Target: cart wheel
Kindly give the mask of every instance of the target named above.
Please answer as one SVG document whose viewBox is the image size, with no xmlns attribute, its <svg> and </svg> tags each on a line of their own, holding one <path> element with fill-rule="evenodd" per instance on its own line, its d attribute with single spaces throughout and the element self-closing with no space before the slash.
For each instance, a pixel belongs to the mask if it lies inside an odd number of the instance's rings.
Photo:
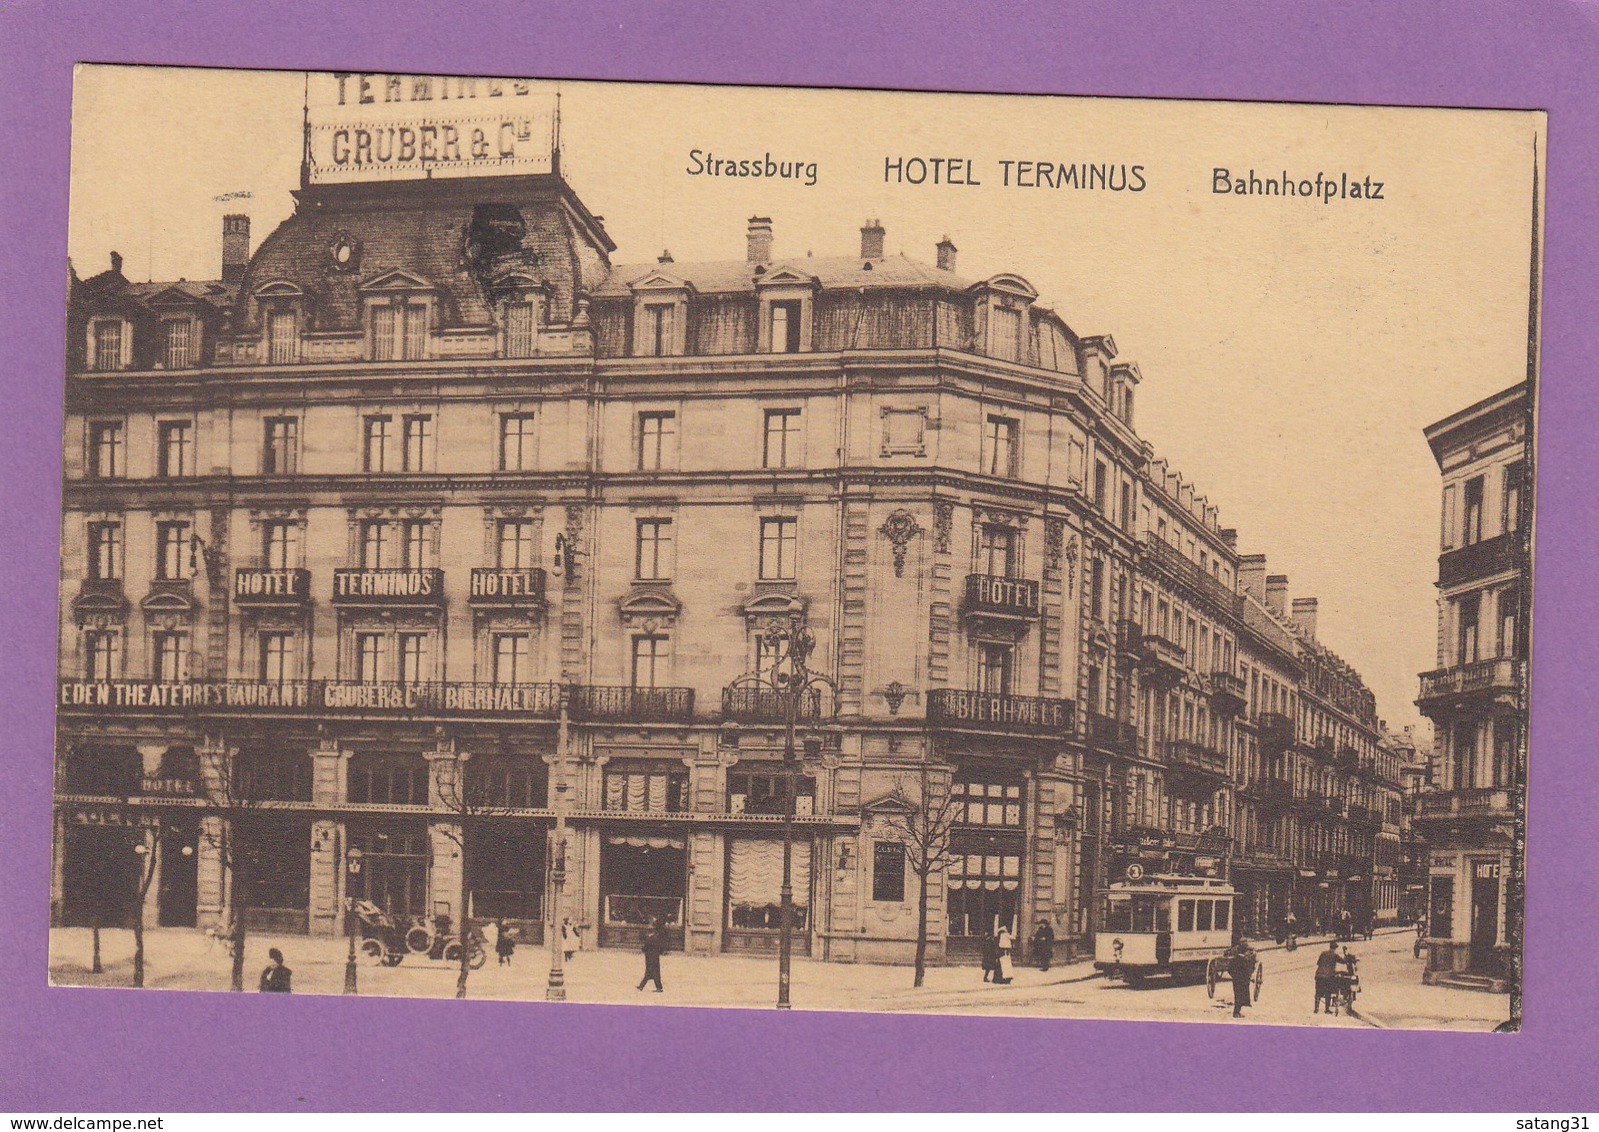
<svg viewBox="0 0 1599 1132">
<path fill-rule="evenodd" d="M 477 970 L 483 967 L 486 962 L 487 952 L 483 947 L 475 945 L 470 950 L 468 958 L 468 965 L 471 970 Z"/>
<path fill-rule="evenodd" d="M 405 934 L 405 946 L 413 953 L 425 953 L 431 948 L 433 941 L 432 933 L 422 926 L 418 925 L 413 927 Z"/>
<path fill-rule="evenodd" d="M 360 942 L 360 952 L 369 959 L 381 959 L 385 954 L 385 948 L 379 940 L 373 939 L 367 939 Z"/>
<path fill-rule="evenodd" d="M 1219 975 L 1219 961 L 1213 958 L 1208 961 L 1206 968 L 1206 980 L 1207 998 L 1214 999 Z"/>
<path fill-rule="evenodd" d="M 442 953 L 442 957 L 445 962 L 458 963 L 461 957 L 461 947 L 459 943 L 452 942 L 445 946 Z"/>
<path fill-rule="evenodd" d="M 1263 965 L 1257 961 L 1253 975 L 1252 1000 L 1258 1002 L 1263 984 Z"/>
</svg>

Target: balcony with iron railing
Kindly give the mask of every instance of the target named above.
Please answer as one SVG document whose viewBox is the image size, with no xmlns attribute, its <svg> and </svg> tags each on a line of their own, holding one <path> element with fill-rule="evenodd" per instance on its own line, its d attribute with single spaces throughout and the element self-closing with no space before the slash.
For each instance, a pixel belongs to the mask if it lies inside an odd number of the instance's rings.
<svg viewBox="0 0 1599 1132">
<path fill-rule="evenodd" d="M 1360 756 L 1357 748 L 1349 744 L 1343 744 L 1337 748 L 1334 758 L 1335 765 L 1342 769 L 1353 772 L 1358 771 L 1360 764 Z"/>
<path fill-rule="evenodd" d="M 1075 703 L 1066 699 L 949 689 L 934 689 L 928 693 L 927 718 L 932 725 L 954 728 L 1068 736 L 1075 732 Z"/>
<path fill-rule="evenodd" d="M 1086 718 L 1088 746 L 1096 750 L 1124 757 L 1135 757 L 1138 749 L 1138 737 L 1136 725 L 1094 712 L 1088 712 Z"/>
<path fill-rule="evenodd" d="M 1412 819 L 1420 824 L 1475 819 L 1504 820 L 1514 817 L 1514 793 L 1508 786 L 1424 792 L 1413 798 Z"/>
<path fill-rule="evenodd" d="M 1381 825 L 1381 817 L 1377 810 L 1364 804 L 1352 804 L 1347 807 L 1346 817 L 1350 823 L 1364 828 L 1368 828 Z"/>
<path fill-rule="evenodd" d="M 1040 587 L 1038 582 L 1029 579 L 983 574 L 970 574 L 965 579 L 963 611 L 966 615 L 1016 620 L 1032 620 L 1039 616 L 1041 609 Z"/>
<path fill-rule="evenodd" d="M 333 573 L 333 600 L 335 604 L 349 605 L 416 606 L 439 606 L 445 603 L 444 571 L 432 568 L 338 568 Z"/>
<path fill-rule="evenodd" d="M 1128 619 L 1123 619 L 1117 625 L 1117 645 L 1121 651 L 1132 656 L 1141 655 L 1143 635 L 1142 628 L 1138 622 Z"/>
<path fill-rule="evenodd" d="M 1431 717 L 1464 707 L 1490 704 L 1507 708 L 1515 708 L 1524 687 L 1524 661 L 1512 658 L 1492 658 L 1421 674 L 1421 688 L 1417 704 L 1421 711 Z"/>
<path fill-rule="evenodd" d="M 1177 549 L 1161 538 L 1156 531 L 1146 532 L 1144 545 L 1146 560 L 1154 563 L 1173 579 L 1185 586 L 1198 597 L 1216 607 L 1227 616 L 1240 617 L 1243 601 L 1239 595 L 1186 557 Z"/>
<path fill-rule="evenodd" d="M 1141 640 L 1140 667 L 1149 678 L 1157 683 L 1171 683 L 1181 678 L 1186 671 L 1186 653 L 1182 645 L 1165 637 L 1144 633 Z"/>
<path fill-rule="evenodd" d="M 308 603 L 311 599 L 311 573 L 306 569 L 239 568 L 235 570 L 232 596 L 234 604 L 240 608 L 298 606 Z"/>
<path fill-rule="evenodd" d="M 578 685 L 571 687 L 569 701 L 570 719 L 579 722 L 608 722 L 671 723 L 692 721 L 695 697 L 693 688 L 678 687 L 639 688 L 635 687 Z"/>
<path fill-rule="evenodd" d="M 1166 750 L 1168 766 L 1174 769 L 1212 776 L 1225 780 L 1228 774 L 1228 760 L 1226 755 L 1192 740 L 1178 739 L 1167 741 Z"/>
<path fill-rule="evenodd" d="M 1503 573 L 1525 565 L 1520 532 L 1509 532 L 1440 555 L 1438 582 L 1439 586 L 1451 586 Z"/>
<path fill-rule="evenodd" d="M 1268 776 L 1263 776 L 1253 780 L 1245 790 L 1246 797 L 1260 807 L 1274 811 L 1281 811 L 1291 807 L 1295 800 L 1293 785 L 1289 780 Z"/>
<path fill-rule="evenodd" d="M 1292 746 L 1294 741 L 1294 731 L 1293 722 L 1287 715 L 1274 712 L 1262 712 L 1256 719 L 1257 742 L 1261 752 L 1269 757 L 1278 757 Z"/>
<path fill-rule="evenodd" d="M 815 723 L 823 717 L 823 691 L 817 687 L 793 692 L 781 689 L 751 684 L 737 684 L 724 687 L 722 695 L 722 715 L 728 721 L 782 726 L 792 720 L 798 723 Z"/>
<path fill-rule="evenodd" d="M 1216 671 L 1210 675 L 1210 700 L 1213 710 L 1219 715 L 1230 718 L 1241 712 L 1247 704 L 1247 685 L 1242 677 L 1230 671 Z"/>
<path fill-rule="evenodd" d="M 1323 735 L 1312 738 L 1305 746 L 1305 750 L 1314 757 L 1330 765 L 1334 763 L 1336 756 L 1336 747 L 1331 736 Z"/>
</svg>

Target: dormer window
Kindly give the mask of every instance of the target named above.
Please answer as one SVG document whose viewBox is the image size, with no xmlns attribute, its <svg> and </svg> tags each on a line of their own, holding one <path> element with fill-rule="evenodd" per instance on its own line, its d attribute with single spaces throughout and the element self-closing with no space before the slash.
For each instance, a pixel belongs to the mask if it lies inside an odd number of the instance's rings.
<svg viewBox="0 0 1599 1132">
<path fill-rule="evenodd" d="M 1002 273 L 977 286 L 979 309 L 986 314 L 986 341 L 981 344 L 982 352 L 993 358 L 1025 364 L 1029 362 L 1030 311 L 1038 295 L 1033 286 L 1020 276 Z"/>
<path fill-rule="evenodd" d="M 686 334 L 690 286 L 686 281 L 661 271 L 653 271 L 632 285 L 633 301 L 632 356 L 641 357 L 679 356 L 687 352 Z"/>
<path fill-rule="evenodd" d="M 1021 312 L 1007 307 L 995 307 L 992 313 L 993 322 L 991 327 L 990 352 L 992 356 L 1010 361 L 1021 361 Z"/>
<path fill-rule="evenodd" d="M 800 325 L 801 303 L 797 301 L 784 301 L 771 303 L 771 351 L 775 353 L 791 353 L 800 351 Z"/>
<path fill-rule="evenodd" d="M 191 318 L 175 318 L 164 321 L 163 366 L 167 369 L 184 369 L 192 367 L 196 362 L 194 323 Z"/>
<path fill-rule="evenodd" d="M 279 307 L 266 312 L 267 361 L 272 364 L 291 364 L 298 361 L 298 332 L 296 314 L 292 308 Z"/>
<path fill-rule="evenodd" d="M 675 305 L 668 303 L 646 303 L 643 308 L 644 324 L 641 338 L 644 356 L 666 356 L 675 352 L 673 346 L 675 335 Z"/>
<path fill-rule="evenodd" d="M 123 368 L 125 361 L 126 330 L 124 322 L 119 319 L 95 320 L 91 328 L 92 359 L 93 369 L 100 371 L 113 371 Z"/>
<path fill-rule="evenodd" d="M 371 314 L 372 359 L 376 361 L 411 360 L 423 358 L 426 352 L 427 305 L 400 298 L 386 303 L 373 305 Z"/>
<path fill-rule="evenodd" d="M 520 299 L 505 303 L 503 310 L 503 356 L 510 358 L 526 358 L 534 356 L 536 351 L 538 320 L 537 304 L 529 299 Z"/>
</svg>

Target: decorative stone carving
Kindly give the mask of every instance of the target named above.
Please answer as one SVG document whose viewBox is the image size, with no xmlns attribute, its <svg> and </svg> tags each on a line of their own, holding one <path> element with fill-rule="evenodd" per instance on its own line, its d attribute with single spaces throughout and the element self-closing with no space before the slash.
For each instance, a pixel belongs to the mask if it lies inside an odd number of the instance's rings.
<svg viewBox="0 0 1599 1132">
<path fill-rule="evenodd" d="M 1074 534 L 1066 544 L 1065 551 L 1066 568 L 1064 574 L 1068 595 L 1074 591 L 1075 572 L 1079 554 L 1079 544 L 1077 538 Z"/>
<path fill-rule="evenodd" d="M 892 548 L 895 577 L 903 577 L 907 550 L 910 540 L 924 533 L 912 513 L 904 509 L 897 509 L 890 514 L 879 529 L 879 533 L 890 541 Z"/>
<path fill-rule="evenodd" d="M 1044 548 L 1046 569 L 1060 569 L 1064 537 L 1064 523 L 1059 520 L 1051 520 L 1046 523 Z"/>
<path fill-rule="evenodd" d="M 947 555 L 950 551 L 954 503 L 948 500 L 935 500 L 934 505 L 934 548 L 936 553 Z"/>
</svg>

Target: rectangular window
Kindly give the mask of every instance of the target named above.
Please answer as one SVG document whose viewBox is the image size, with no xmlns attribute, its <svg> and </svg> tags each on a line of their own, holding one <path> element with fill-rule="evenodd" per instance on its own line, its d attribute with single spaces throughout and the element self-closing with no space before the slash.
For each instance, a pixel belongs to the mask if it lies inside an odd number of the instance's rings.
<svg viewBox="0 0 1599 1132">
<path fill-rule="evenodd" d="M 796 576 L 797 536 L 797 520 L 792 518 L 766 518 L 761 521 L 761 537 L 759 561 L 759 579 L 764 580 L 794 580 Z"/>
<path fill-rule="evenodd" d="M 493 682 L 500 685 L 513 685 L 531 682 L 532 671 L 530 635 L 523 633 L 500 633 L 493 637 Z"/>
<path fill-rule="evenodd" d="M 1195 899 L 1179 899 L 1178 905 L 1177 932 L 1190 932 L 1194 930 L 1195 914 Z"/>
<path fill-rule="evenodd" d="M 1466 482 L 1464 488 L 1464 524 L 1462 546 L 1472 546 L 1483 539 L 1484 477 L 1478 476 Z"/>
<path fill-rule="evenodd" d="M 985 524 L 979 527 L 977 572 L 996 577 L 1011 577 L 1015 563 L 1014 558 L 1015 532 L 1011 527 Z"/>
<path fill-rule="evenodd" d="M 499 467 L 501 471 L 535 471 L 535 415 L 530 413 L 507 413 L 501 415 L 500 424 Z"/>
<path fill-rule="evenodd" d="M 1212 924 L 1215 902 L 1208 900 L 1198 900 L 1196 904 L 1196 914 L 1195 931 L 1206 932 L 1212 930 Z"/>
<path fill-rule="evenodd" d="M 1021 827 L 1021 785 L 1013 783 L 978 781 L 957 781 L 952 786 L 952 804 L 955 808 L 956 820 L 969 825 Z"/>
<path fill-rule="evenodd" d="M 785 814 L 790 784 L 789 776 L 780 772 L 736 771 L 728 774 L 728 813 L 780 815 Z M 808 816 L 814 812 L 815 779 L 798 774 L 792 782 L 796 803 L 796 815 Z"/>
<path fill-rule="evenodd" d="M 403 308 L 403 357 L 407 359 L 420 359 L 426 355 L 425 341 L 427 326 L 427 307 L 422 304 L 409 304 Z"/>
<path fill-rule="evenodd" d="M 349 801 L 363 804 L 426 805 L 429 801 L 429 771 L 427 762 L 419 756 L 358 753 L 350 758 L 348 774 Z M 385 858 L 382 870 L 366 865 L 361 875 L 372 900 L 385 899 L 375 889 L 381 883 L 385 893 L 393 898 L 396 912 L 402 914 L 404 909 L 421 903 L 420 891 L 407 896 L 394 893 L 392 858 L 403 853 L 413 854 L 420 859 L 421 877 L 425 883 L 427 854 L 425 838 L 393 837 L 380 833 L 370 839 L 364 852 L 370 863 L 375 853 Z"/>
<path fill-rule="evenodd" d="M 978 668 L 977 675 L 978 691 L 985 694 L 1010 695 L 1012 659 L 1012 649 L 1009 645 L 987 642 L 978 644 Z"/>
<path fill-rule="evenodd" d="M 529 569 L 535 566 L 536 552 L 533 521 L 528 519 L 506 519 L 498 522 L 496 565 L 502 569 Z"/>
<path fill-rule="evenodd" d="M 1120 511 L 1118 520 L 1123 529 L 1132 530 L 1134 518 L 1134 511 L 1132 503 L 1132 488 L 1129 483 L 1123 482 L 1120 489 Z"/>
<path fill-rule="evenodd" d="M 195 363 L 191 347 L 193 326 L 192 319 L 174 319 L 164 322 L 165 336 L 163 357 L 164 367 L 168 369 L 187 369 Z"/>
<path fill-rule="evenodd" d="M 262 536 L 264 568 L 275 570 L 297 569 L 300 564 L 300 534 L 298 522 L 284 520 L 273 520 L 262 523 Z"/>
<path fill-rule="evenodd" d="M 356 680 L 361 683 L 377 683 L 382 679 L 384 672 L 385 650 L 385 636 L 379 633 L 357 633 L 355 639 Z"/>
<path fill-rule="evenodd" d="M 799 466 L 801 454 L 800 447 L 800 411 L 796 409 L 766 410 L 764 434 L 762 466 L 766 468 L 787 468 Z"/>
<path fill-rule="evenodd" d="M 386 415 L 368 415 L 363 420 L 363 471 L 370 473 L 378 473 L 388 470 L 391 426 L 392 418 Z"/>
<path fill-rule="evenodd" d="M 991 309 L 994 322 L 991 333 L 993 356 L 1006 360 L 1015 361 L 1022 361 L 1022 316 L 1020 311 L 1001 307 L 995 307 Z"/>
<path fill-rule="evenodd" d="M 1524 463 L 1518 462 L 1505 467 L 1503 475 L 1502 513 L 1502 530 L 1506 533 L 1514 533 L 1520 529 L 1523 492 Z"/>
<path fill-rule="evenodd" d="M 632 647 L 631 686 L 635 688 L 652 688 L 664 686 L 669 676 L 669 639 L 662 635 L 640 635 L 633 638 Z"/>
<path fill-rule="evenodd" d="M 431 526 L 429 522 L 421 520 L 410 520 L 402 523 L 402 533 L 403 567 L 414 570 L 430 568 L 431 559 L 430 553 L 431 533 Z"/>
<path fill-rule="evenodd" d="M 641 760 L 607 765 L 603 773 L 604 807 L 606 811 L 680 813 L 689 811 L 688 774 L 684 771 L 671 771 Z"/>
<path fill-rule="evenodd" d="M 1455 545 L 1456 505 L 1456 487 L 1451 485 L 1444 488 L 1442 501 L 1441 516 L 1440 549 L 1445 550 L 1453 549 Z"/>
<path fill-rule="evenodd" d="M 267 417 L 264 423 L 264 436 L 262 472 L 268 475 L 290 475 L 297 473 L 298 453 L 298 420 L 293 417 Z"/>
<path fill-rule="evenodd" d="M 122 365 L 122 336 L 123 326 L 120 321 L 99 321 L 94 326 L 94 369 L 100 371 L 110 371 L 120 369 Z"/>
<path fill-rule="evenodd" d="M 1427 937 L 1435 939 L 1450 939 L 1453 935 L 1454 879 L 1447 876 L 1431 876 L 1430 881 L 1430 905 L 1427 929 Z"/>
<path fill-rule="evenodd" d="M 417 472 L 431 470 L 433 442 L 432 417 L 428 415 L 408 415 L 403 418 L 403 438 L 402 471 Z"/>
<path fill-rule="evenodd" d="M 1505 658 L 1513 658 L 1520 655 L 1519 636 L 1520 606 L 1520 593 L 1513 589 L 1506 589 L 1499 592 L 1497 600 L 1497 608 L 1500 625 L 1499 629 L 1498 656 Z"/>
<path fill-rule="evenodd" d="M 534 356 L 536 343 L 536 308 L 534 302 L 508 302 L 505 307 L 504 340 L 505 356 L 511 358 L 525 358 Z"/>
<path fill-rule="evenodd" d="M 187 634 L 181 632 L 169 631 L 159 631 L 152 634 L 153 676 L 156 683 L 185 683 L 188 678 Z"/>
<path fill-rule="evenodd" d="M 365 520 L 360 525 L 360 565 L 362 569 L 372 570 L 388 568 L 390 559 L 389 528 L 387 523 L 381 520 Z"/>
<path fill-rule="evenodd" d="M 1102 512 L 1106 510 L 1107 494 L 1107 467 L 1103 461 L 1096 461 L 1094 469 L 1093 484 L 1093 498 L 1095 506 Z"/>
<path fill-rule="evenodd" d="M 643 344 L 645 356 L 665 356 L 675 353 L 675 306 L 671 304 L 647 304 L 644 308 L 645 323 Z"/>
<path fill-rule="evenodd" d="M 876 902 L 903 902 L 905 898 L 906 860 L 904 846 L 901 842 L 876 842 L 873 848 L 873 876 L 872 899 Z"/>
<path fill-rule="evenodd" d="M 100 421 L 89 424 L 88 441 L 88 474 L 91 478 L 102 479 L 122 478 L 125 474 L 124 447 L 124 429 L 121 421 Z"/>
<path fill-rule="evenodd" d="M 782 301 L 771 303 L 771 351 L 777 353 L 789 353 L 798 352 L 801 347 L 801 320 L 802 304 L 798 301 Z"/>
<path fill-rule="evenodd" d="M 1471 664 L 1480 659 L 1479 625 L 1480 607 L 1480 595 L 1474 594 L 1457 601 L 1458 631 L 1458 650 L 1457 663 L 1461 665 Z"/>
<path fill-rule="evenodd" d="M 649 471 L 670 468 L 675 461 L 675 412 L 645 412 L 638 415 L 639 451 L 639 470 Z"/>
<path fill-rule="evenodd" d="M 427 319 L 426 304 L 395 303 L 372 308 L 373 358 L 378 361 L 419 359 L 425 356 L 425 342 Z"/>
<path fill-rule="evenodd" d="M 193 423 L 188 421 L 163 421 L 158 423 L 158 477 L 167 478 L 193 476 L 194 470 Z"/>
<path fill-rule="evenodd" d="M 280 683 L 296 679 L 296 639 L 294 633 L 275 631 L 260 634 L 260 671 L 262 680 L 269 683 Z"/>
<path fill-rule="evenodd" d="M 987 419 L 986 437 L 988 456 L 985 472 L 993 476 L 1012 477 L 1016 476 L 1016 441 L 1018 422 L 1012 418 L 990 415 Z"/>
<path fill-rule="evenodd" d="M 190 525 L 187 521 L 164 521 L 156 523 L 156 579 L 167 581 L 176 581 L 191 578 L 190 561 L 192 543 Z"/>
<path fill-rule="evenodd" d="M 642 519 L 637 521 L 636 578 L 644 582 L 670 579 L 672 562 L 671 554 L 672 524 L 671 519 Z"/>
<path fill-rule="evenodd" d="M 91 630 L 84 633 L 85 678 L 89 681 L 107 681 L 116 679 L 120 671 L 120 634 L 110 630 Z"/>
<path fill-rule="evenodd" d="M 428 682 L 431 678 L 431 673 L 428 635 L 419 633 L 400 633 L 398 637 L 399 681 L 404 684 L 412 685 Z"/>
<path fill-rule="evenodd" d="M 1101 621 L 1105 620 L 1104 599 L 1104 563 L 1102 559 L 1094 558 L 1090 564 L 1090 610 L 1093 617 Z"/>
<path fill-rule="evenodd" d="M 267 314 L 268 361 L 272 364 L 288 364 L 297 361 L 298 343 L 295 315 L 292 310 L 275 310 Z"/>
<path fill-rule="evenodd" d="M 122 526 L 120 522 L 104 521 L 88 523 L 88 577 L 93 580 L 104 581 L 120 580 L 122 573 Z"/>
<path fill-rule="evenodd" d="M 374 360 L 392 360 L 396 358 L 399 350 L 398 335 L 399 318 L 396 308 L 392 306 L 380 306 L 374 308 L 372 313 L 373 355 Z"/>
</svg>

